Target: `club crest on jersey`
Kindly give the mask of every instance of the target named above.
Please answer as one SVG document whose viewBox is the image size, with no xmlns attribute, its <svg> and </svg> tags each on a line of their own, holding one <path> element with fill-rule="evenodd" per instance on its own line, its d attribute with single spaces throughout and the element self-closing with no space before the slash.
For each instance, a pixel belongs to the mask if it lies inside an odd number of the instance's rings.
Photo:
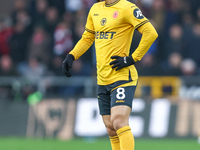
<svg viewBox="0 0 200 150">
<path fill-rule="evenodd" d="M 140 9 L 138 9 L 138 8 L 133 11 L 134 16 L 138 19 L 143 19 L 144 17 Z"/>
<path fill-rule="evenodd" d="M 117 18 L 119 16 L 119 12 L 117 11 L 115 11 L 113 15 L 113 18 Z"/>
<path fill-rule="evenodd" d="M 101 25 L 103 26 L 107 23 L 107 19 L 105 18 L 104 17 L 101 21 Z"/>
</svg>

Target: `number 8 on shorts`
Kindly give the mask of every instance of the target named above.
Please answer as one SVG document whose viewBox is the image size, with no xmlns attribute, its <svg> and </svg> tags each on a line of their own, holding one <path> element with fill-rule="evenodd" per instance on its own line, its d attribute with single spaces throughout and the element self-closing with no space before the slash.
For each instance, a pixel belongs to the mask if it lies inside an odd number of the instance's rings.
<svg viewBox="0 0 200 150">
<path fill-rule="evenodd" d="M 130 107 L 131 109 L 132 107 L 132 102 L 133 100 L 136 87 L 137 86 L 129 86 L 125 87 L 120 87 L 116 89 L 111 92 L 111 107 L 118 105 L 126 105 Z"/>
<path fill-rule="evenodd" d="M 125 89 L 123 88 L 117 88 L 117 93 L 116 98 L 119 99 L 125 99 Z"/>
</svg>

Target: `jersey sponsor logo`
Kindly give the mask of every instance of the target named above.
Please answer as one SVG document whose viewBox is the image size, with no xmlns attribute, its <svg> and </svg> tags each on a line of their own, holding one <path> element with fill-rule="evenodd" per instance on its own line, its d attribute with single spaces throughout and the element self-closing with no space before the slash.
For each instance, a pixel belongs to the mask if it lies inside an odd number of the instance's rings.
<svg viewBox="0 0 200 150">
<path fill-rule="evenodd" d="M 107 19 L 105 18 L 103 18 L 100 23 L 101 23 L 102 27 L 103 26 L 107 23 Z"/>
<path fill-rule="evenodd" d="M 134 16 L 138 19 L 143 19 L 144 17 L 141 11 L 142 10 L 139 10 L 138 8 L 133 11 Z"/>
<path fill-rule="evenodd" d="M 99 14 L 93 14 L 93 16 L 99 16 Z"/>
<path fill-rule="evenodd" d="M 95 38 L 98 39 L 113 39 L 113 38 L 116 33 L 117 32 L 103 32 L 97 31 L 95 34 Z"/>
<path fill-rule="evenodd" d="M 113 18 L 117 18 L 119 16 L 119 12 L 117 11 L 115 11 L 113 15 Z"/>
</svg>

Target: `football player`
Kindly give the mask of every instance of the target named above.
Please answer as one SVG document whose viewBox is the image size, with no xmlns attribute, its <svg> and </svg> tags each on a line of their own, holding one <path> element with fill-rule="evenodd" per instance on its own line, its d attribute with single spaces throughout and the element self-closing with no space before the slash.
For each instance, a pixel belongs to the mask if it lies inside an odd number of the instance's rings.
<svg viewBox="0 0 200 150">
<path fill-rule="evenodd" d="M 138 75 L 134 64 L 141 60 L 152 44 L 158 36 L 157 32 L 147 18 L 142 13 L 140 9 L 134 4 L 126 0 L 107 0 L 103 1 L 97 0 L 98 2 L 92 6 L 88 15 L 85 31 L 82 36 L 82 37 L 71 52 L 67 56 L 63 63 L 63 70 L 67 77 L 71 77 L 70 69 L 74 60 L 77 60 L 82 54 L 86 52 L 95 40 L 96 57 L 97 63 L 97 68 L 98 100 L 100 112 L 108 134 L 110 138 L 112 150 L 134 150 L 134 138 L 129 125 L 129 118 L 132 108 L 132 103 L 137 83 Z M 141 40 L 136 50 L 130 55 L 129 53 L 133 35 L 135 30 L 138 30 L 142 35 Z"/>
</svg>

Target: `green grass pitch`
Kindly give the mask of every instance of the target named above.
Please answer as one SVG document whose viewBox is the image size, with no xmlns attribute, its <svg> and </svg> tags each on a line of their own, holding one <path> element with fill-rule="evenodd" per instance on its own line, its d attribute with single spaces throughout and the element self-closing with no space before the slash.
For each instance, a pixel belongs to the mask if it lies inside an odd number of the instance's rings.
<svg viewBox="0 0 200 150">
<path fill-rule="evenodd" d="M 76 139 L 68 141 L 55 140 L 51 139 L 30 139 L 20 138 L 14 137 L 16 138 L 1 137 L 0 140 L 0 150 L 111 150 L 109 139 L 105 138 L 106 139 L 96 139 L 91 141 L 91 140 L 80 139 Z M 193 139 L 141 139 L 137 139 L 136 137 L 135 141 L 136 143 L 135 150 L 200 150 L 200 144 L 197 143 L 197 140 Z"/>
</svg>

